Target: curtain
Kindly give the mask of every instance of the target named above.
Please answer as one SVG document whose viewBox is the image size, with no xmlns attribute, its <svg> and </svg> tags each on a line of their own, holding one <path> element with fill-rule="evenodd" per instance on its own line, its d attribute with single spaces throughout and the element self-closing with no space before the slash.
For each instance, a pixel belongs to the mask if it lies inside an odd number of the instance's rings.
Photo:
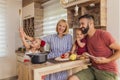
<svg viewBox="0 0 120 80">
<path fill-rule="evenodd" d="M 67 10 L 62 8 L 63 7 L 59 4 L 59 0 L 52 0 L 50 1 L 46 2 L 48 3 L 43 4 L 44 9 L 44 13 L 43 28 L 43 35 L 47 35 L 51 34 L 56 33 L 56 27 L 57 23 L 60 19 L 64 19 L 67 20 Z"/>
<path fill-rule="evenodd" d="M 6 47 L 7 49 L 6 44 L 7 44 L 6 41 L 6 0 L 0 0 L 0 57 L 2 57 L 6 55 Z"/>
</svg>

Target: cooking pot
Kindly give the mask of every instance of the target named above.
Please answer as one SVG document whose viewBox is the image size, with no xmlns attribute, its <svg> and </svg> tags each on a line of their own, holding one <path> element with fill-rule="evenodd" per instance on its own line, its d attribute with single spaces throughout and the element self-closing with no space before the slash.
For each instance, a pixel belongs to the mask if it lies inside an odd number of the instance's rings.
<svg viewBox="0 0 120 80">
<path fill-rule="evenodd" d="M 34 65 L 35 64 L 39 64 L 43 63 L 47 61 L 47 54 L 50 52 L 39 52 L 41 53 L 37 53 L 27 54 L 29 57 L 30 55 L 31 61 Z"/>
</svg>

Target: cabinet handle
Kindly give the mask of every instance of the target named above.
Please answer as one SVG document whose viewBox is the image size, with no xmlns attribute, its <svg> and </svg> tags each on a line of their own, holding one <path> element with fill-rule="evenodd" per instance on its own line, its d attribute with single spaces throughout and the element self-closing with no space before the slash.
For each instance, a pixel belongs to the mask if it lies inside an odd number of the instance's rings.
<svg viewBox="0 0 120 80">
<path fill-rule="evenodd" d="M 30 18 L 31 16 L 32 15 L 28 15 L 23 18 Z"/>
</svg>

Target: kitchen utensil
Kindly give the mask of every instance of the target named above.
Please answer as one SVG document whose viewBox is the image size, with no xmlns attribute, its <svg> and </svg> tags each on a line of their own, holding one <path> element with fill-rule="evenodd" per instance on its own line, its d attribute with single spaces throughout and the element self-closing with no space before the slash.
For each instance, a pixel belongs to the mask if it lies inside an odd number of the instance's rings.
<svg viewBox="0 0 120 80">
<path fill-rule="evenodd" d="M 87 53 L 84 53 L 85 55 L 91 58 L 97 59 L 95 58 L 98 58 Z"/>
<path fill-rule="evenodd" d="M 58 57 L 54 59 L 57 61 L 68 61 L 70 59 L 68 58 L 64 58 Z"/>
<path fill-rule="evenodd" d="M 19 9 L 19 27 L 22 27 L 22 9 Z"/>
<path fill-rule="evenodd" d="M 29 57 L 30 55 L 31 61 L 33 64 L 38 64 L 45 63 L 47 60 L 47 54 L 50 52 L 42 52 L 41 53 L 37 53 L 27 54 Z"/>
</svg>

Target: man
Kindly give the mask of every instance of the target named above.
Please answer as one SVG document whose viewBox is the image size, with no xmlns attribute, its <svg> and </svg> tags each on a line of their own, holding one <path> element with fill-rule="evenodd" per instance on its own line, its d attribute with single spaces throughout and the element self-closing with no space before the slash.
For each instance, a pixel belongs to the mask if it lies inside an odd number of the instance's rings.
<svg viewBox="0 0 120 80">
<path fill-rule="evenodd" d="M 115 61 L 117 59 L 120 57 L 120 45 L 117 43 L 115 41 L 111 35 L 106 31 L 101 30 L 97 29 L 95 29 L 94 21 L 94 17 L 92 15 L 86 14 L 82 16 L 79 19 L 80 28 L 82 29 L 82 33 L 89 35 L 87 37 L 87 43 L 88 51 L 90 55 L 94 56 L 96 57 L 90 57 L 90 58 L 92 65 L 88 68 L 78 72 L 71 76 L 70 76 L 68 80 L 117 80 L 117 76 L 118 72 L 117 65 Z"/>
</svg>

